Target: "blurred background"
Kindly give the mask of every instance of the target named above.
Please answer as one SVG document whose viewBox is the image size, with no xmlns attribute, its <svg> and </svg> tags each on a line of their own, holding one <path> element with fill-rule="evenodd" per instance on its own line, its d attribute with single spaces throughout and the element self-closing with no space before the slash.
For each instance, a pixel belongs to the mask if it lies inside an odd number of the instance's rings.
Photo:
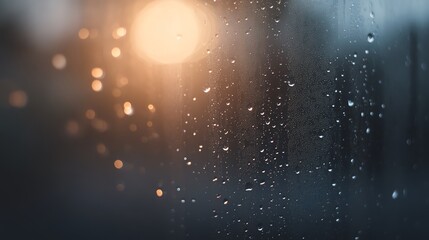
<svg viewBox="0 0 429 240">
<path fill-rule="evenodd" d="M 2 183 L 0 198 L 0 239 L 428 239 L 429 233 L 429 15 L 429 2 L 425 0 L 341 0 L 210 1 L 166 0 L 145 1 L 133 0 L 0 0 L 0 179 Z M 164 22 L 181 28 L 166 50 L 163 40 L 156 38 L 166 28 Z M 154 19 L 142 20 L 138 16 L 152 16 L 141 10 L 160 2 L 165 14 L 156 13 Z M 171 48 L 184 56 L 162 55 Z M 155 35 L 154 43 L 144 37 Z"/>
</svg>

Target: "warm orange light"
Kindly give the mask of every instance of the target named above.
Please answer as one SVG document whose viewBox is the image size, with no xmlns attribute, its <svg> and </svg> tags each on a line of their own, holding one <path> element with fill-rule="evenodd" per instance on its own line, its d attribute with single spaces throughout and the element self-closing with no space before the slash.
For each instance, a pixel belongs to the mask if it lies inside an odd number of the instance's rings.
<svg viewBox="0 0 429 240">
<path fill-rule="evenodd" d="M 96 79 L 95 81 L 94 79 L 91 85 L 93 91 L 98 92 L 102 90 L 103 86 L 103 85 L 101 81 Z"/>
<path fill-rule="evenodd" d="M 153 122 L 151 121 L 149 121 L 145 124 L 149 127 L 152 127 L 153 126 Z"/>
<path fill-rule="evenodd" d="M 87 28 L 83 28 L 79 30 L 78 34 L 79 38 L 83 40 L 83 39 L 87 39 L 89 37 L 90 33 L 90 32 Z"/>
<path fill-rule="evenodd" d="M 104 145 L 106 144 L 100 143 L 98 145 L 97 143 L 96 149 L 99 154 L 106 154 L 107 150 L 107 147 Z"/>
<path fill-rule="evenodd" d="M 133 112 L 133 108 L 130 102 L 125 102 L 123 105 L 124 109 L 124 113 L 127 115 L 132 115 L 134 111 Z"/>
<path fill-rule="evenodd" d="M 157 189 L 156 192 L 157 197 L 159 197 L 159 198 L 163 196 L 163 191 L 161 189 Z"/>
<path fill-rule="evenodd" d="M 121 55 L 121 51 L 120 48 L 116 47 L 112 48 L 111 52 L 112 56 L 116 58 L 120 56 Z"/>
<path fill-rule="evenodd" d="M 124 77 L 120 77 L 117 81 L 117 86 L 119 87 L 123 87 L 127 85 L 128 85 L 129 80 L 127 79 L 129 78 Z"/>
<path fill-rule="evenodd" d="M 95 69 L 94 67 L 91 71 L 91 75 L 95 78 L 102 78 L 104 76 L 104 72 L 101 68 L 97 67 Z"/>
<path fill-rule="evenodd" d="M 147 5 L 137 16 L 132 29 L 132 43 L 138 54 L 143 57 L 148 58 L 157 62 L 165 64 L 180 63 L 184 61 L 193 54 L 199 44 L 201 31 L 199 21 L 196 10 L 189 4 L 184 1 L 170 0 L 161 0 L 159 1 L 154 1 Z"/>
<path fill-rule="evenodd" d="M 127 32 L 125 28 L 124 27 L 120 27 L 116 29 L 115 29 L 112 34 L 112 36 L 114 39 L 118 39 L 123 37 L 125 36 Z"/>
<path fill-rule="evenodd" d="M 94 110 L 90 109 L 88 109 L 85 113 L 86 118 L 91 120 L 95 118 L 96 114 Z"/>
<path fill-rule="evenodd" d="M 52 64 L 54 67 L 55 68 L 59 70 L 64 69 L 66 67 L 67 61 L 64 55 L 62 54 L 57 54 L 53 56 L 52 60 Z"/>
<path fill-rule="evenodd" d="M 155 105 L 149 104 L 148 107 L 149 111 L 153 113 L 154 112 L 156 111 L 155 107 L 153 106 Z"/>
<path fill-rule="evenodd" d="M 114 163 L 114 167 L 117 169 L 121 169 L 123 166 L 123 162 L 122 161 L 118 159 L 119 160 L 115 160 Z"/>
<path fill-rule="evenodd" d="M 10 93 L 9 98 L 9 103 L 12 107 L 21 108 L 25 107 L 27 104 L 27 94 L 23 91 L 21 90 L 17 90 Z"/>
</svg>

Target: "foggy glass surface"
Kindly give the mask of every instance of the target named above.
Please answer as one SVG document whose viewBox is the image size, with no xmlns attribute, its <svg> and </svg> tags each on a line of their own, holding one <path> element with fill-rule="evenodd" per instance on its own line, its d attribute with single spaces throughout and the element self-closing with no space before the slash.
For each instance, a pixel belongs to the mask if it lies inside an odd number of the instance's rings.
<svg viewBox="0 0 429 240">
<path fill-rule="evenodd" d="M 60 0 L 26 1 L 0 1 L 0 148 L 2 191 L 0 217 L 0 239 L 416 239 L 428 239 L 429 183 L 429 2 L 424 0 L 358 1 L 354 0 L 196 1 L 188 3 L 212 11 L 214 25 L 205 24 L 209 42 L 192 61 L 164 66 L 139 57 L 130 45 L 131 31 L 135 16 L 148 1 L 82 1 Z"/>
</svg>

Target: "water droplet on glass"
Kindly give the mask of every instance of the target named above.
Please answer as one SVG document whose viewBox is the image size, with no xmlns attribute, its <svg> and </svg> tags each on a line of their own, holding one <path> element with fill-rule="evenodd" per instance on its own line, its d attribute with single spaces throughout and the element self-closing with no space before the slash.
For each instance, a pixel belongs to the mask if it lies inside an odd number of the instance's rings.
<svg viewBox="0 0 429 240">
<path fill-rule="evenodd" d="M 374 42 L 375 38 L 373 33 L 369 33 L 367 36 L 367 39 L 369 43 L 370 43 Z"/>
<path fill-rule="evenodd" d="M 353 107 L 354 106 L 354 102 L 350 100 L 348 100 L 348 105 L 349 107 Z"/>
<path fill-rule="evenodd" d="M 206 93 L 210 92 L 211 88 L 209 87 L 207 87 L 203 89 L 203 92 Z"/>
<path fill-rule="evenodd" d="M 392 194 L 392 199 L 397 199 L 398 195 L 398 194 L 397 190 L 394 190 Z"/>
<path fill-rule="evenodd" d="M 223 149 L 224 151 L 228 151 L 229 149 L 229 147 L 228 146 L 224 146 Z"/>
<path fill-rule="evenodd" d="M 245 187 L 245 191 L 248 192 L 252 191 L 253 190 L 252 185 L 249 181 L 248 183 L 246 183 Z"/>
</svg>

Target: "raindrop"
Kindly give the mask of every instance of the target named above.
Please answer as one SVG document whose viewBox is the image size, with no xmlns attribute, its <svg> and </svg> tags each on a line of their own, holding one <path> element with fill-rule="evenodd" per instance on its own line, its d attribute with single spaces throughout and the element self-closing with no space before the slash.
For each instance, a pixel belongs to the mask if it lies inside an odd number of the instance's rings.
<svg viewBox="0 0 429 240">
<path fill-rule="evenodd" d="M 394 190 L 392 194 L 392 199 L 397 199 L 398 195 L 398 194 L 397 190 Z"/>
<path fill-rule="evenodd" d="M 369 33 L 367 36 L 367 39 L 369 43 L 370 43 L 374 42 L 375 38 L 373 33 Z"/>
<path fill-rule="evenodd" d="M 349 107 L 353 107 L 354 106 L 354 102 L 350 100 L 348 100 L 348 105 Z"/>
<path fill-rule="evenodd" d="M 224 199 L 223 204 L 226 205 L 228 204 L 228 199 Z"/>
<path fill-rule="evenodd" d="M 248 192 L 252 191 L 253 190 L 252 185 L 249 181 L 248 183 L 246 183 L 245 187 L 245 191 Z"/>
<path fill-rule="evenodd" d="M 223 149 L 224 151 L 228 151 L 229 149 L 229 147 L 228 146 L 224 146 Z"/>
<path fill-rule="evenodd" d="M 209 87 L 207 87 L 203 89 L 203 92 L 206 93 L 210 92 L 211 88 Z"/>
<path fill-rule="evenodd" d="M 248 107 L 248 111 L 252 111 L 253 109 L 253 107 Z"/>
</svg>

